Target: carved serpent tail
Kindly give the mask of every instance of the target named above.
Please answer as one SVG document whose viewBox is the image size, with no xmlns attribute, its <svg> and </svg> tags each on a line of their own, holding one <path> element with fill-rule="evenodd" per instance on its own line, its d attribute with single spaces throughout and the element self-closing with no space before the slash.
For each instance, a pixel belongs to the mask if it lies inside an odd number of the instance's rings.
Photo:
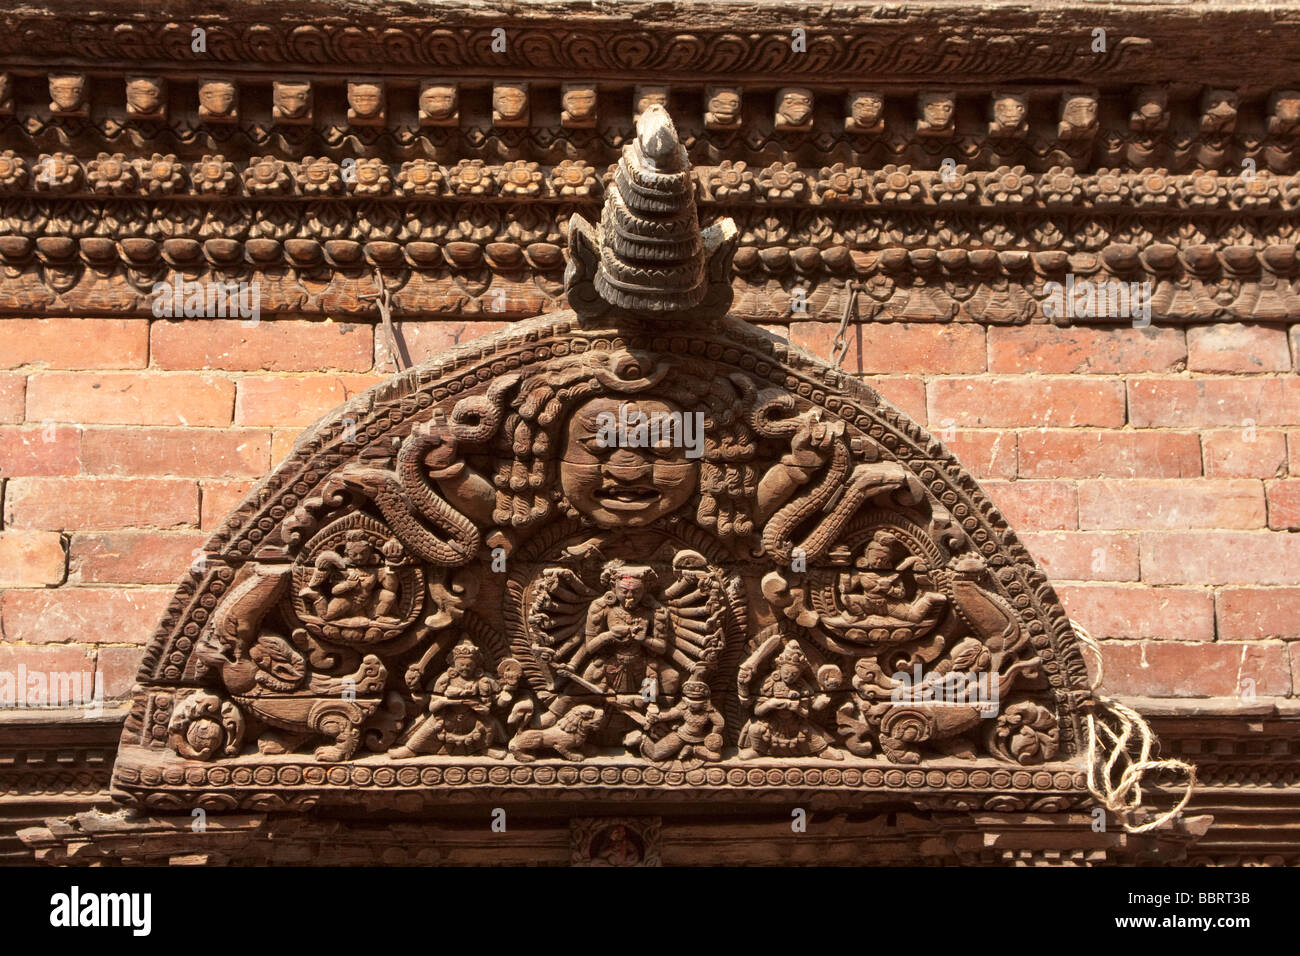
<svg viewBox="0 0 1300 956">
<path fill-rule="evenodd" d="M 520 375 L 507 375 L 496 379 L 482 396 L 471 396 L 458 401 L 450 414 L 451 432 L 459 442 L 483 442 L 492 437 L 501 425 L 506 413 L 505 395 L 519 382 Z"/>
<path fill-rule="evenodd" d="M 433 443 L 429 431 L 417 427 L 403 444 L 397 459 L 397 471 L 401 486 L 395 487 L 388 481 L 374 500 L 400 540 L 421 559 L 443 566 L 459 566 L 468 562 L 481 546 L 481 534 L 472 522 L 436 493 L 430 485 L 422 465 L 422 459 Z M 451 535 L 451 539 L 444 542 L 429 532 L 417 516 L 425 517 L 434 525 Z"/>
</svg>

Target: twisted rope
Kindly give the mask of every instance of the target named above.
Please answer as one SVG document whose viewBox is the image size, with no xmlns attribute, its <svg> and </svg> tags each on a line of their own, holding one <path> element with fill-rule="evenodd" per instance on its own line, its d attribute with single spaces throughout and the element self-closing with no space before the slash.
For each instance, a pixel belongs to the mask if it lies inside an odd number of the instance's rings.
<svg viewBox="0 0 1300 956">
<path fill-rule="evenodd" d="M 1196 783 L 1195 766 L 1175 758 L 1151 759 L 1151 752 L 1157 744 L 1148 725 L 1140 714 L 1120 702 L 1095 693 L 1103 678 L 1103 663 L 1098 643 L 1083 626 L 1072 620 L 1071 626 L 1082 647 L 1092 654 L 1096 662 L 1096 676 L 1089 685 L 1094 697 L 1093 710 L 1086 715 L 1088 734 L 1088 789 L 1095 798 L 1119 819 L 1126 832 L 1143 833 L 1156 829 L 1179 816 L 1192 797 Z M 1136 824 L 1131 819 L 1142 806 L 1142 784 L 1145 776 L 1158 772 L 1166 772 L 1185 776 L 1185 789 L 1182 797 L 1173 808 L 1146 823 Z"/>
</svg>

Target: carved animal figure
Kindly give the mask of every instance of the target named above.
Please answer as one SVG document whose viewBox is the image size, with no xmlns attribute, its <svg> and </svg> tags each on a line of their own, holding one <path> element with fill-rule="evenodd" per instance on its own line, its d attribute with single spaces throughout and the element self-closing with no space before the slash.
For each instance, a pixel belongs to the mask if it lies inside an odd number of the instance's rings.
<svg viewBox="0 0 1300 956">
<path fill-rule="evenodd" d="M 750 415 L 752 428 L 762 436 L 788 438 L 793 450 L 778 467 L 789 471 L 795 485 L 785 490 L 794 496 L 770 517 L 763 528 L 762 541 L 766 553 L 787 564 L 797 546 L 808 563 L 819 559 L 828 551 L 845 526 L 869 497 L 906 485 L 906 473 L 897 463 L 853 463 L 850 445 L 843 435 L 843 423 L 822 422 L 818 411 L 795 416 L 795 399 L 785 390 L 766 389 L 756 394 Z M 825 460 L 827 450 L 831 459 L 820 481 L 807 492 L 799 493 L 797 486 L 806 483 Z M 800 542 L 795 540 L 800 527 L 815 517 L 825 514 Z"/>
<path fill-rule="evenodd" d="M 415 426 L 397 455 L 396 471 L 376 468 L 357 468 L 342 472 L 339 477 L 348 487 L 373 499 L 397 538 L 417 557 L 432 564 L 455 567 L 468 563 L 481 546 L 481 535 L 474 523 L 440 496 L 431 485 L 423 467 L 424 456 L 441 442 L 442 423 L 435 420 Z M 426 520 L 450 536 L 444 541 L 428 529 Z"/>
<path fill-rule="evenodd" d="M 217 672 L 226 693 L 242 710 L 288 736 L 268 732 L 258 740 L 262 753 L 283 753 L 299 742 L 316 735 L 332 738 L 334 743 L 317 748 L 316 757 L 325 763 L 349 759 L 358 748 L 361 725 L 378 710 L 387 672 L 377 655 L 365 655 L 354 673 L 336 677 L 312 672 L 305 655 L 284 637 L 261 627 L 269 608 L 280 600 L 289 577 L 288 571 L 265 572 L 260 569 L 234 589 L 213 617 L 213 627 L 195 644 L 195 653 L 204 668 Z"/>
<path fill-rule="evenodd" d="M 604 711 L 586 704 L 577 706 L 561 717 L 555 725 L 542 729 L 527 729 L 518 733 L 510 743 L 508 749 L 518 760 L 526 762 L 536 759 L 537 752 L 552 749 L 566 760 L 577 761 L 584 759 L 585 755 L 583 749 L 589 737 L 598 730 L 604 718 Z"/>
</svg>

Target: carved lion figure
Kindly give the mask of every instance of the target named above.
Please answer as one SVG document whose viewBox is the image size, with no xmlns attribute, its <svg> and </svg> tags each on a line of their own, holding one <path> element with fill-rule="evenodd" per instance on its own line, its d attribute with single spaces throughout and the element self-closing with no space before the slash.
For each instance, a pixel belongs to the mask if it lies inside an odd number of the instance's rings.
<svg viewBox="0 0 1300 956">
<path fill-rule="evenodd" d="M 553 750 L 566 760 L 577 761 L 584 759 L 584 748 L 588 738 L 598 729 L 604 718 L 603 710 L 584 704 L 574 708 L 567 713 L 553 726 L 542 729 L 529 729 L 521 731 L 509 744 L 509 751 L 518 760 L 526 762 L 534 760 L 538 751 Z"/>
</svg>

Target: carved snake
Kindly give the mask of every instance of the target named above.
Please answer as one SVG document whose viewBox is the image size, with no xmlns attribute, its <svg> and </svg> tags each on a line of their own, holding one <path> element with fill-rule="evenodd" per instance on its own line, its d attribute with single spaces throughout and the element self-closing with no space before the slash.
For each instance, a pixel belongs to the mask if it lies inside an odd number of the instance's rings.
<svg viewBox="0 0 1300 956">
<path fill-rule="evenodd" d="M 842 530 L 871 492 L 870 472 L 864 464 L 854 468 L 848 443 L 841 437 L 832 439 L 831 461 L 822 479 L 807 494 L 798 494 L 767 521 L 762 534 L 764 551 L 785 563 L 789 562 L 795 547 L 802 549 L 806 561 L 815 561 L 825 554 Z M 787 393 L 765 390 L 758 394 L 750 415 L 750 423 L 757 433 L 770 437 L 792 437 L 806 420 L 806 416 L 775 418 L 776 414 L 794 412 L 794 398 Z M 831 510 L 797 546 L 792 539 L 796 531 L 806 520 L 827 509 Z"/>
<path fill-rule="evenodd" d="M 364 484 L 397 537 L 409 551 L 424 561 L 441 566 L 455 567 L 469 562 L 481 546 L 481 534 L 472 521 L 439 495 L 430 484 L 423 465 L 425 453 L 442 443 L 440 420 L 436 418 L 432 422 L 416 426 L 399 451 L 395 472 L 364 468 L 347 476 Z M 495 380 L 484 395 L 465 397 L 451 411 L 449 429 L 456 441 L 479 442 L 487 440 L 499 428 L 505 412 L 505 394 L 519 382 L 519 375 L 506 375 Z M 424 519 L 448 534 L 449 540 L 441 540 L 425 526 Z"/>
<path fill-rule="evenodd" d="M 505 414 L 505 396 L 520 380 L 520 375 L 512 374 L 496 378 L 482 396 L 468 396 L 456 403 L 450 415 L 451 432 L 458 442 L 484 442 L 498 430 Z"/>
<path fill-rule="evenodd" d="M 342 474 L 344 479 L 361 486 L 374 501 L 395 535 L 410 552 L 423 561 L 442 566 L 455 567 L 469 562 L 481 545 L 480 532 L 469 519 L 436 493 L 430 485 L 422 464 L 423 456 L 437 441 L 430 429 L 417 426 L 402 446 L 397 458 L 396 472 L 380 469 L 360 469 Z M 450 535 L 449 541 L 442 540 L 427 528 L 422 519 L 426 519 L 435 526 Z"/>
</svg>

